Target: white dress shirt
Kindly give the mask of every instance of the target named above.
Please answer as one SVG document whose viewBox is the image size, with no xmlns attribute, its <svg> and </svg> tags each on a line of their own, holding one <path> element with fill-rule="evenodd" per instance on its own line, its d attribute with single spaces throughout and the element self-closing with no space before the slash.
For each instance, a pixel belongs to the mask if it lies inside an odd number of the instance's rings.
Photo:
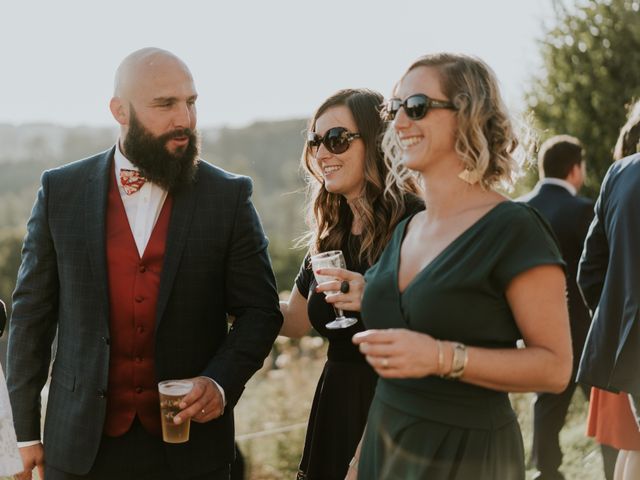
<svg viewBox="0 0 640 480">
<path fill-rule="evenodd" d="M 157 185 L 147 180 L 142 187 L 135 193 L 127 195 L 120 181 L 120 169 L 139 170 L 122 153 L 118 144 L 114 157 L 114 166 L 118 187 L 140 258 L 142 257 L 167 196 L 167 192 Z"/>
<path fill-rule="evenodd" d="M 563 187 L 567 190 L 573 195 L 571 196 L 576 196 L 577 192 L 576 188 L 570 183 L 564 180 L 559 178 L 548 177 L 543 179 L 539 181 L 539 186 L 546 184 L 550 184 L 559 186 Z"/>
</svg>

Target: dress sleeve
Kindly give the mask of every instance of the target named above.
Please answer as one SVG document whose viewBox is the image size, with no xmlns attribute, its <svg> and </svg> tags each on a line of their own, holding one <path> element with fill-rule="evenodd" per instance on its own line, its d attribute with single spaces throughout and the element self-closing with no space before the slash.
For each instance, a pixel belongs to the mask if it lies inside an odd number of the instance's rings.
<svg viewBox="0 0 640 480">
<path fill-rule="evenodd" d="M 519 208 L 509 220 L 503 232 L 504 238 L 502 245 L 498 248 L 499 252 L 493 274 L 501 289 L 505 290 L 509 283 L 518 275 L 532 268 L 543 265 L 558 265 L 565 269 L 565 263 L 562 258 L 555 235 L 546 220 L 533 208 L 525 204 L 518 204 Z"/>
<path fill-rule="evenodd" d="M 309 292 L 313 278 L 313 274 L 310 263 L 310 254 L 307 253 L 303 260 L 298 274 L 295 280 L 295 283 L 300 293 L 305 299 L 308 298 Z"/>
</svg>

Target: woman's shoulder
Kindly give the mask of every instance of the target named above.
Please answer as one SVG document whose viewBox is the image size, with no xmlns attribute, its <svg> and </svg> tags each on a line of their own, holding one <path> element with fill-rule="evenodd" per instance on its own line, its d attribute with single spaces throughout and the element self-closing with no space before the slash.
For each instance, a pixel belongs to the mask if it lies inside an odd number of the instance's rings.
<svg viewBox="0 0 640 480">
<path fill-rule="evenodd" d="M 483 231 L 490 241 L 505 244 L 518 243 L 528 239 L 532 242 L 557 245 L 557 241 L 554 233 L 548 222 L 536 209 L 525 203 L 508 200 L 497 204 L 487 215 L 490 221 L 485 222 Z"/>
<path fill-rule="evenodd" d="M 496 206 L 495 212 L 490 223 L 495 235 L 488 235 L 493 238 L 497 236 L 501 239 L 500 243 L 520 245 L 525 244 L 536 244 L 543 245 L 558 253 L 558 243 L 552 228 L 546 219 L 533 207 L 525 203 L 507 200 Z"/>
<path fill-rule="evenodd" d="M 496 215 L 493 215 L 493 223 L 500 227 L 506 224 L 514 228 L 525 226 L 539 225 L 543 227 L 547 227 L 547 222 L 535 208 L 523 202 L 519 202 L 507 199 L 497 204 L 492 210 L 495 210 Z"/>
</svg>

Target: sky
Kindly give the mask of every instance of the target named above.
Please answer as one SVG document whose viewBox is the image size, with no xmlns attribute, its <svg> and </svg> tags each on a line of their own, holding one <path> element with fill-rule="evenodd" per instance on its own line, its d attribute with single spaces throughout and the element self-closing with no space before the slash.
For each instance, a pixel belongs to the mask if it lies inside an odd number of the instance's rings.
<svg viewBox="0 0 640 480">
<path fill-rule="evenodd" d="M 23 0 L 1 2 L 0 11 L 0 123 L 19 124 L 44 122 L 73 126 L 111 126 L 115 124 L 107 107 L 113 90 L 113 75 L 122 58 L 138 48 L 154 46 L 170 50 L 184 60 L 191 69 L 198 92 L 198 121 L 200 126 L 242 126 L 260 120 L 308 117 L 323 100 L 341 87 L 369 87 L 387 95 L 412 61 L 422 54 L 443 51 L 463 52 L 479 56 L 495 70 L 509 106 L 516 111 L 523 108 L 522 98 L 528 80 L 541 65 L 536 41 L 542 38 L 545 25 L 553 22 L 552 0 L 223 0 L 110 0 L 106 3 L 95 0 Z"/>
</svg>

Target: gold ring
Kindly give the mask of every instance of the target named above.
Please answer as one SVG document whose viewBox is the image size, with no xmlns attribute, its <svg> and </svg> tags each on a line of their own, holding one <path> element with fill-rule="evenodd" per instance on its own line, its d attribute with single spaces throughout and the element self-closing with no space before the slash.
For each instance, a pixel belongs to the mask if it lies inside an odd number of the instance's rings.
<svg viewBox="0 0 640 480">
<path fill-rule="evenodd" d="M 389 364 L 389 361 L 387 357 L 384 357 L 382 360 L 382 367 L 384 368 L 388 368 Z"/>
<path fill-rule="evenodd" d="M 203 408 L 200 413 L 203 415 L 205 415 L 205 409 Z"/>
</svg>

